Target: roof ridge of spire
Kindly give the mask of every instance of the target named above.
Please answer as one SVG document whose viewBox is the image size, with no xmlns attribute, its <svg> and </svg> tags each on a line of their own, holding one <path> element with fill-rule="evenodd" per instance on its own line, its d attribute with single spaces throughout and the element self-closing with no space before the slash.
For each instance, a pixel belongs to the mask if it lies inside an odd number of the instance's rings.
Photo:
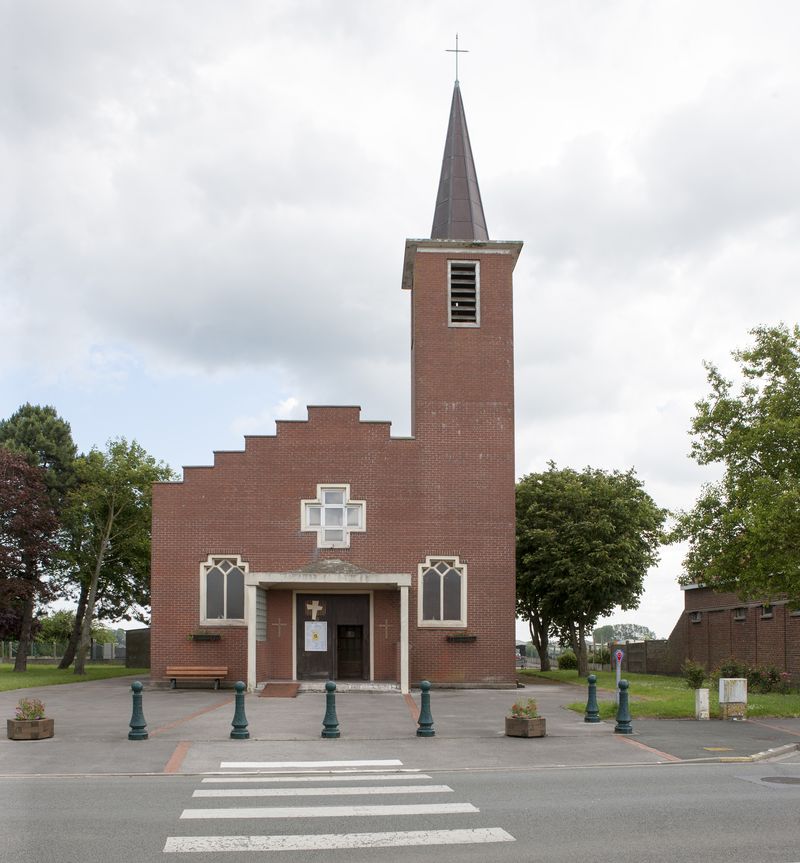
<svg viewBox="0 0 800 863">
<path fill-rule="evenodd" d="M 453 94 L 431 235 L 431 239 L 488 240 L 488 234 L 461 94 L 459 82 L 456 78 Z"/>
</svg>

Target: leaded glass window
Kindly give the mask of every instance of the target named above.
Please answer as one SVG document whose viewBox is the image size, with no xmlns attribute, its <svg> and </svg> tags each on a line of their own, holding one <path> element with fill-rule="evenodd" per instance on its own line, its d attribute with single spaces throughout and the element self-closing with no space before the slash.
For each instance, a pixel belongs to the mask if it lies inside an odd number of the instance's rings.
<svg viewBox="0 0 800 863">
<path fill-rule="evenodd" d="M 350 501 L 350 485 L 342 485 L 317 485 L 317 496 L 316 500 L 302 500 L 301 505 L 301 530 L 306 531 L 315 531 L 318 537 L 317 542 L 319 548 L 346 548 L 350 546 L 350 534 L 354 532 L 363 532 L 366 528 L 366 509 L 364 501 Z"/>
<path fill-rule="evenodd" d="M 462 627 L 466 626 L 466 566 L 460 563 L 458 558 L 437 558 L 429 557 L 424 564 L 420 565 L 418 586 L 419 596 L 419 626 Z"/>
<path fill-rule="evenodd" d="M 246 565 L 242 563 L 238 557 L 223 557 L 211 556 L 202 567 L 201 601 L 202 605 L 202 618 L 207 621 L 243 621 L 245 617 L 244 599 L 245 595 L 245 577 Z"/>
</svg>

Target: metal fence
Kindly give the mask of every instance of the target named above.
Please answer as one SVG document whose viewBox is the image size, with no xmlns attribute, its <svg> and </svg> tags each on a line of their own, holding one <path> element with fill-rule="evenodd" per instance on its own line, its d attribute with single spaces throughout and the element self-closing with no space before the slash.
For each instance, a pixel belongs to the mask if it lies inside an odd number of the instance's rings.
<svg viewBox="0 0 800 863">
<path fill-rule="evenodd" d="M 67 642 L 50 642 L 35 641 L 30 644 L 28 658 L 35 660 L 60 660 L 63 656 L 67 647 Z M 113 643 L 92 643 L 87 653 L 87 658 L 93 661 L 110 661 L 125 658 L 126 652 L 125 648 Z M 16 658 L 18 646 L 18 641 L 0 641 L 0 661 L 8 662 Z"/>
</svg>

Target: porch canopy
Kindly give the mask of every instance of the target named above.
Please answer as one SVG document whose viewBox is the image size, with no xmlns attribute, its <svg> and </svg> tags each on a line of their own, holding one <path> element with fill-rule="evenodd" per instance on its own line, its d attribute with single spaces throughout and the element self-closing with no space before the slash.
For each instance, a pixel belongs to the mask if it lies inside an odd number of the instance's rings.
<svg viewBox="0 0 800 863">
<path fill-rule="evenodd" d="M 247 663 L 247 691 L 253 691 L 256 686 L 256 627 L 257 589 L 267 590 L 278 588 L 286 590 L 323 592 L 327 590 L 348 590 L 366 592 L 377 590 L 400 590 L 400 685 L 402 693 L 408 693 L 408 663 L 409 643 L 408 620 L 409 590 L 411 583 L 411 573 L 373 573 L 339 559 L 319 559 L 295 571 L 281 572 L 250 572 L 246 575 L 247 601 L 246 605 L 248 654 Z"/>
</svg>

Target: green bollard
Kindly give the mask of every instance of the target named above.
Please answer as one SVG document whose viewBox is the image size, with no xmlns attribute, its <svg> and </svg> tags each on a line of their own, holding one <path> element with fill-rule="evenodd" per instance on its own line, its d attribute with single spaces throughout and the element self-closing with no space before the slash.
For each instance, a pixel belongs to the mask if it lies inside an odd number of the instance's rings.
<svg viewBox="0 0 800 863">
<path fill-rule="evenodd" d="M 338 719 L 336 714 L 335 701 L 335 695 L 336 685 L 334 681 L 328 680 L 325 685 L 326 693 L 326 712 L 323 721 L 323 729 L 321 733 L 321 738 L 331 739 L 340 738 L 340 733 Z"/>
<path fill-rule="evenodd" d="M 128 740 L 147 740 L 149 736 L 147 731 L 146 721 L 143 713 L 142 704 L 142 696 L 143 684 L 138 681 L 134 681 L 131 685 L 133 706 L 131 719 L 129 724 L 131 729 L 128 734 Z"/>
<path fill-rule="evenodd" d="M 596 683 L 597 677 L 593 674 L 588 675 L 588 698 L 585 710 L 584 722 L 589 723 L 596 723 L 601 722 L 599 714 L 599 708 L 596 693 Z"/>
<path fill-rule="evenodd" d="M 245 713 L 245 697 L 244 692 L 246 687 L 244 682 L 239 681 L 235 683 L 236 696 L 235 694 L 235 709 L 230 736 L 233 739 L 249 739 L 248 722 Z"/>
<path fill-rule="evenodd" d="M 421 697 L 421 706 L 416 734 L 419 737 L 430 737 L 435 736 L 434 723 L 430 708 L 430 695 L 431 683 L 426 680 L 420 681 Z"/>
<path fill-rule="evenodd" d="M 616 719 L 617 721 L 614 729 L 614 733 L 623 734 L 632 734 L 631 717 L 629 710 L 629 698 L 628 689 L 629 685 L 628 680 L 622 679 L 619 682 L 619 701 Z"/>
</svg>

